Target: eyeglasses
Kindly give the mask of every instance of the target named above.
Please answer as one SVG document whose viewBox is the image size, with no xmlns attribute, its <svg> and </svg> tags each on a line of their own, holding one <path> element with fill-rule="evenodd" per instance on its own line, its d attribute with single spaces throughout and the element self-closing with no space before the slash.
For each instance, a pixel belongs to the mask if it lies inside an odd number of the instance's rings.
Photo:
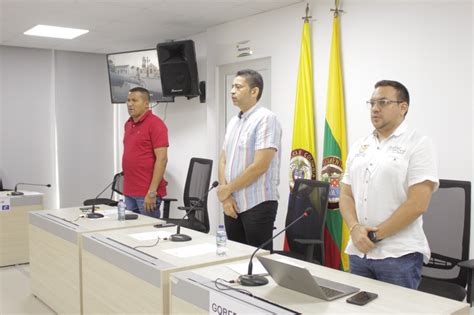
<svg viewBox="0 0 474 315">
<path fill-rule="evenodd" d="M 372 100 L 366 101 L 366 103 L 369 109 L 373 108 L 376 105 L 381 108 L 383 108 L 393 103 L 401 103 L 404 101 L 397 101 L 386 99 L 382 99 L 378 100 Z"/>
</svg>

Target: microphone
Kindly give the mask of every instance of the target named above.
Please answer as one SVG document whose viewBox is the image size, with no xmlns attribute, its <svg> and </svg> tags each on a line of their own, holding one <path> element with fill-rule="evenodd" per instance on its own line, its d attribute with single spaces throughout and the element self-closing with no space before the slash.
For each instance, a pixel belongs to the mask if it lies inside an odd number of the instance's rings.
<svg viewBox="0 0 474 315">
<path fill-rule="evenodd" d="M 103 204 L 107 204 L 107 200 L 108 201 L 112 200 L 110 199 L 99 198 L 107 189 L 115 183 L 115 177 L 114 175 L 114 180 L 105 187 L 94 199 L 88 200 L 87 205 L 91 205 L 92 207 L 91 212 L 87 214 L 87 218 L 100 218 L 104 217 L 104 215 L 99 213 L 95 213 L 95 206 L 98 205 Z M 122 177 L 124 174 L 123 170 L 120 174 Z"/>
<path fill-rule="evenodd" d="M 186 212 L 186 214 L 182 217 L 177 225 L 177 230 L 176 234 L 171 235 L 169 239 L 172 241 L 176 242 L 180 242 L 189 241 L 192 239 L 190 236 L 183 234 L 180 233 L 181 224 L 185 217 L 189 215 L 192 211 L 195 211 L 197 207 L 202 205 L 204 198 L 208 195 L 211 190 L 215 188 L 219 185 L 219 181 L 214 181 L 211 186 L 201 197 L 201 198 L 196 201 L 192 202 L 190 208 Z"/>
<path fill-rule="evenodd" d="M 51 187 L 51 184 L 43 184 L 25 183 L 17 183 L 15 186 L 14 191 L 10 193 L 10 195 L 15 196 L 24 195 L 24 193 L 23 192 L 19 192 L 17 189 L 19 185 L 23 185 L 38 186 Z"/>
<path fill-rule="evenodd" d="M 293 221 L 282 230 L 274 236 L 273 236 L 268 240 L 259 246 L 253 253 L 250 258 L 247 275 L 242 275 L 238 277 L 237 282 L 244 286 L 259 286 L 264 285 L 268 283 L 268 279 L 263 276 L 259 275 L 253 275 L 252 272 L 253 267 L 252 260 L 255 255 L 257 251 L 269 244 L 272 240 L 285 231 L 296 223 L 301 219 L 310 215 L 313 209 L 309 207 L 305 209 L 302 215 L 301 215 Z"/>
</svg>

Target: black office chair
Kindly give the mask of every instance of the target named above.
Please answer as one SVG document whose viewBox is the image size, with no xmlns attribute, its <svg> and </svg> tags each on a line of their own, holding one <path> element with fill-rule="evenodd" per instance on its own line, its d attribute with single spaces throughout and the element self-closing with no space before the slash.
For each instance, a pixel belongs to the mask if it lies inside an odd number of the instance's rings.
<svg viewBox="0 0 474 315">
<path fill-rule="evenodd" d="M 177 201 L 177 199 L 165 198 L 163 200 L 164 205 L 163 209 L 163 219 L 170 223 L 181 224 L 181 226 L 200 231 L 204 233 L 208 233 L 210 229 L 207 205 L 207 194 L 203 199 L 202 205 L 199 203 L 199 199 L 206 193 L 209 188 L 212 170 L 213 160 L 198 158 L 191 158 L 184 190 L 183 199 L 184 207 L 178 207 L 178 209 L 188 211 L 193 206 L 195 210 L 190 212 L 187 219 L 182 220 L 179 218 L 169 218 L 169 209 L 171 201 Z"/>
<path fill-rule="evenodd" d="M 428 210 L 423 216 L 423 227 L 432 252 L 430 261 L 424 265 L 422 272 L 422 280 L 418 289 L 421 291 L 460 301 L 467 297 L 467 302 L 472 304 L 472 271 L 474 267 L 474 260 L 469 260 L 471 208 L 471 183 L 467 181 L 447 180 L 441 179 L 439 188 L 432 196 Z"/>
<path fill-rule="evenodd" d="M 294 187 L 290 194 L 285 226 L 290 224 L 306 210 L 310 207 L 311 213 L 309 216 L 302 219 L 286 231 L 286 235 L 290 251 L 273 251 L 276 253 L 311 262 L 320 264 L 324 263 L 324 230 L 328 203 L 329 183 L 320 181 L 303 179 L 297 179 L 295 183 Z M 321 250 L 315 254 L 316 245 Z"/>
<path fill-rule="evenodd" d="M 123 172 L 121 172 L 114 175 L 113 181 L 111 185 L 111 193 L 110 198 L 100 198 L 88 199 L 83 202 L 84 207 L 85 206 L 100 205 L 117 206 L 117 201 L 113 200 L 113 193 L 115 192 L 119 194 L 119 195 L 123 195 Z"/>
</svg>

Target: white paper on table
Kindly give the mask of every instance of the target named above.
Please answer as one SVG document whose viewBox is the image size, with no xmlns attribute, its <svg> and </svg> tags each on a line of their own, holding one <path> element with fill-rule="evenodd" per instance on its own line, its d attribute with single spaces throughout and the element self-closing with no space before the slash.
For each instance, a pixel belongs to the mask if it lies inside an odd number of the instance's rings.
<svg viewBox="0 0 474 315">
<path fill-rule="evenodd" d="M 4 212 L 12 210 L 11 209 L 11 201 L 10 197 L 0 197 L 0 212 Z"/>
<path fill-rule="evenodd" d="M 203 255 L 210 253 L 215 253 L 216 251 L 216 244 L 205 243 L 201 244 L 183 247 L 164 250 L 162 251 L 169 254 L 175 256 L 182 258 L 192 257 L 196 256 Z"/>
<path fill-rule="evenodd" d="M 153 240 L 155 240 L 159 238 L 161 239 L 168 238 L 171 234 L 170 232 L 164 231 L 154 231 L 150 232 L 146 232 L 131 234 L 127 235 L 130 237 L 140 241 Z"/>
<path fill-rule="evenodd" d="M 236 272 L 240 275 L 246 275 L 248 272 L 248 267 L 249 263 L 247 260 L 246 262 L 227 265 L 227 267 Z M 252 262 L 253 263 L 252 274 L 265 275 L 269 274 L 268 273 L 266 269 L 263 266 L 257 259 L 253 259 Z"/>
</svg>

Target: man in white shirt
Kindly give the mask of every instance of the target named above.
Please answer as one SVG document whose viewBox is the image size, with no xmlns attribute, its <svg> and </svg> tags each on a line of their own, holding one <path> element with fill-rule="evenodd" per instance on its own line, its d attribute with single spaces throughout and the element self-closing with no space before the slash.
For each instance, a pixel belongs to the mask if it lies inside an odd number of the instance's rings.
<svg viewBox="0 0 474 315">
<path fill-rule="evenodd" d="M 375 129 L 372 134 L 356 142 L 352 147 L 347 158 L 340 196 L 340 206 L 343 217 L 350 231 L 351 237 L 345 252 L 349 255 L 350 269 L 351 273 L 415 289 L 420 284 L 423 261 L 427 262 L 430 256 L 430 250 L 422 226 L 422 216 L 429 206 L 431 195 L 439 186 L 435 151 L 430 140 L 415 131 L 409 130 L 405 120 L 409 107 L 409 92 L 400 82 L 384 80 L 376 83 L 374 92 L 369 102 L 372 123 Z"/>
</svg>

